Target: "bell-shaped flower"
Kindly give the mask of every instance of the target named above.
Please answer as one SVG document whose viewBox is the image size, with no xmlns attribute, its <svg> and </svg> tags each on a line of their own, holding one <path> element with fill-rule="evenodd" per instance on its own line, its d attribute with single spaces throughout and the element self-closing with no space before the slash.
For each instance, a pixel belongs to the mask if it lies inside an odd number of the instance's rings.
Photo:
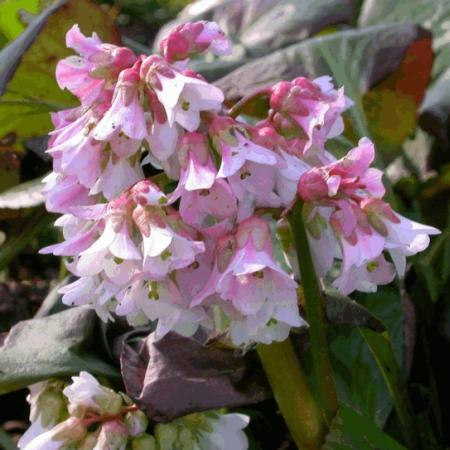
<svg viewBox="0 0 450 450">
<path fill-rule="evenodd" d="M 142 235 L 142 248 L 143 260 L 142 267 L 143 271 L 154 277 L 159 278 L 163 277 L 171 271 L 185 267 L 192 263 L 195 259 L 196 255 L 204 251 L 204 243 L 196 239 L 198 233 L 182 221 L 178 212 L 172 209 L 166 208 L 164 213 L 160 208 L 144 207 L 138 205 L 133 212 L 135 220 L 139 224 Z"/>
<path fill-rule="evenodd" d="M 216 249 L 216 263 L 207 284 L 192 301 L 192 305 L 197 305 L 202 303 L 212 295 L 219 294 L 227 309 L 227 304 L 231 305 L 245 323 L 244 328 L 250 340 L 257 341 L 259 337 L 268 333 L 260 333 L 264 328 L 281 322 L 290 327 L 297 327 L 305 324 L 299 314 L 297 303 L 296 283 L 289 275 L 282 270 L 274 260 L 272 254 L 272 245 L 270 229 L 266 221 L 256 217 L 252 217 L 239 224 L 235 234 L 221 237 L 218 241 Z"/>
<path fill-rule="evenodd" d="M 229 55 L 232 50 L 230 41 L 225 34 L 215 22 L 201 21 L 196 22 L 192 22 L 179 25 L 170 30 L 169 35 L 160 41 L 160 52 L 169 63 L 181 61 L 205 52 L 208 50 L 217 55 Z"/>
<path fill-rule="evenodd" d="M 359 142 L 357 146 L 341 159 L 333 162 L 325 166 L 312 168 L 300 178 L 298 186 L 299 193 L 305 202 L 322 202 L 326 204 L 328 199 L 331 201 L 336 201 L 343 198 L 354 198 L 358 199 L 361 195 L 379 198 L 383 197 L 385 189 L 382 183 L 382 171 L 370 167 L 375 157 L 375 151 L 373 143 L 368 138 L 362 138 Z"/>
<path fill-rule="evenodd" d="M 385 248 L 390 254 L 400 278 L 404 276 L 406 268 L 406 257 L 420 252 L 424 250 L 428 247 L 430 240 L 430 235 L 440 234 L 439 230 L 433 227 L 421 224 L 406 218 L 393 211 L 389 205 L 381 200 L 377 199 L 370 199 L 362 201 L 362 209 L 365 213 L 371 226 L 385 239 Z"/>
<path fill-rule="evenodd" d="M 141 60 L 138 60 L 133 67 L 124 70 L 120 73 L 116 86 L 115 84 L 113 99 L 110 107 L 96 126 L 94 132 L 94 138 L 101 141 L 107 140 L 120 131 L 131 139 L 140 140 L 144 139 L 148 133 L 148 126 L 141 100 L 142 95 L 139 75 Z"/>
<path fill-rule="evenodd" d="M 159 101 L 164 107 L 169 125 L 173 127 L 176 122 L 188 131 L 196 131 L 200 124 L 200 111 L 219 111 L 224 100 L 224 96 L 221 90 L 201 79 L 199 75 L 187 72 L 183 74 L 174 68 L 170 68 L 164 60 L 153 55 L 148 57 L 142 62 L 141 75 L 149 87 L 155 91 Z"/>
<path fill-rule="evenodd" d="M 104 279 L 98 275 L 91 276 L 87 275 L 79 278 L 75 281 L 59 289 L 58 293 L 63 294 L 62 301 L 65 305 L 72 306 L 79 306 L 84 305 L 93 309 L 103 322 L 107 322 L 109 320 L 113 320 L 111 313 L 114 309 L 114 305 L 111 301 L 120 290 L 121 286 L 114 283 L 108 279 Z M 76 271 L 71 269 L 72 272 L 80 276 Z"/>
<path fill-rule="evenodd" d="M 74 25 L 66 34 L 66 46 L 76 51 L 80 56 L 71 56 L 60 61 L 57 66 L 56 77 L 58 84 L 62 89 L 66 88 L 80 99 L 82 105 L 90 105 L 100 97 L 105 89 L 111 89 L 121 71 L 132 66 L 136 60 L 134 53 L 127 48 L 108 44 L 103 44 L 95 32 L 91 37 L 86 37 L 81 33 L 78 25 Z"/>
<path fill-rule="evenodd" d="M 332 286 L 339 290 L 341 294 L 348 295 L 356 290 L 362 292 L 376 292 L 379 285 L 385 285 L 391 283 L 395 277 L 395 270 L 393 265 L 385 260 L 384 256 L 382 255 L 373 260 L 365 263 L 360 266 L 352 266 L 347 270 L 343 271 L 338 278 L 333 281 Z"/>
<path fill-rule="evenodd" d="M 70 417 L 66 420 L 58 424 L 51 429 L 39 435 L 29 442 L 28 444 L 21 448 L 21 450 L 59 450 L 76 444 L 84 438 L 86 434 L 86 429 L 79 418 L 74 417 Z"/>
<path fill-rule="evenodd" d="M 112 200 L 117 196 L 140 180 L 144 178 L 144 174 L 138 161 L 132 161 L 132 158 L 124 159 L 119 159 L 113 155 L 111 155 L 96 182 L 89 191 L 89 195 L 93 195 L 102 193 L 107 200 Z"/>
<path fill-rule="evenodd" d="M 156 339 L 159 339 L 170 331 L 174 331 L 185 336 L 192 336 L 197 330 L 205 315 L 202 307 L 197 307 L 191 308 L 186 300 L 181 295 L 175 283 L 168 278 L 160 281 L 150 281 L 142 279 L 136 281 L 117 295 L 118 305 L 116 309 L 116 314 L 125 316 L 132 321 L 137 317 L 142 314 L 150 321 L 157 321 L 155 332 Z"/>
<path fill-rule="evenodd" d="M 72 176 L 68 176 L 56 172 L 52 172 L 43 179 L 44 185 L 43 192 L 45 199 L 46 209 L 51 212 L 64 213 L 62 214 L 69 213 L 71 208 L 75 206 L 82 206 L 91 204 L 95 201 L 95 197 L 90 197 L 88 189 L 81 185 L 76 177 Z"/>
<path fill-rule="evenodd" d="M 210 189 L 214 183 L 217 172 L 211 156 L 206 136 L 196 132 L 188 132 L 183 135 L 180 141 L 177 152 L 180 168 L 180 173 L 178 186 L 171 196 L 172 200 L 180 197 L 185 190 L 190 191 Z"/>
<path fill-rule="evenodd" d="M 247 450 L 249 445 L 247 437 L 244 431 L 250 420 L 248 416 L 241 414 L 225 414 L 219 411 L 210 411 L 201 413 L 194 413 L 175 420 L 167 424 L 157 424 L 154 430 L 157 447 L 163 449 L 173 449 L 178 448 L 182 449 L 205 450 L 232 450 Z"/>
<path fill-rule="evenodd" d="M 20 449 L 25 448 L 30 442 L 40 435 L 54 427 L 62 418 L 67 413 L 66 406 L 62 393 L 63 381 L 51 381 L 39 382 L 29 386 L 30 393 L 27 397 L 27 401 L 30 405 L 30 419 L 31 425 L 21 437 L 17 444 Z"/>
<path fill-rule="evenodd" d="M 210 189 L 206 189 L 193 191 L 185 191 L 181 197 L 180 208 L 180 213 L 183 220 L 188 224 L 192 226 L 206 235 L 219 237 L 232 228 L 237 216 L 237 200 L 231 188 L 225 179 L 217 179 Z"/>
<path fill-rule="evenodd" d="M 117 419 L 104 422 L 101 426 L 100 432 L 98 437 L 97 442 L 93 450 L 125 450 L 127 447 L 128 436 L 128 431 L 126 427 L 121 420 Z"/>
<path fill-rule="evenodd" d="M 229 177 L 239 172 L 247 162 L 251 162 L 264 165 L 275 166 L 279 165 L 279 158 L 274 152 L 255 143 L 251 140 L 243 125 L 228 117 L 215 116 L 211 124 L 209 131 L 210 136 L 215 147 L 221 155 L 221 164 L 217 176 L 219 178 L 224 178 Z"/>
<path fill-rule="evenodd" d="M 418 224 L 396 214 L 389 205 L 381 200 L 385 191 L 382 181 L 382 172 L 369 166 L 374 160 L 374 146 L 368 139 L 362 138 L 357 147 L 352 150 L 343 158 L 320 167 L 314 167 L 301 176 L 298 186 L 298 191 L 304 202 L 311 206 L 319 206 L 328 212 L 329 221 L 341 247 L 342 256 L 342 277 L 345 272 L 365 267 L 372 261 L 377 260 L 385 249 L 389 251 L 400 276 L 404 275 L 405 267 L 405 257 L 423 250 L 429 245 L 429 235 L 440 233 L 437 229 Z M 385 274 L 383 279 L 388 280 L 388 270 L 380 270 L 373 274 L 372 279 L 378 274 Z"/>
<path fill-rule="evenodd" d="M 307 152 L 312 146 L 322 149 L 326 140 L 340 135 L 343 129 L 342 113 L 352 105 L 351 101 L 345 97 L 343 88 L 336 91 L 332 85 L 330 77 L 321 77 L 311 81 L 303 77 L 298 77 L 291 82 L 283 81 L 276 84 L 271 88 L 270 105 L 274 113 L 272 119 L 278 131 L 285 136 L 305 139 L 303 153 Z"/>
<path fill-rule="evenodd" d="M 57 256 L 76 256 L 91 246 L 95 239 L 96 230 L 95 227 L 90 227 L 85 230 L 61 243 L 52 245 L 41 249 L 39 252 L 41 254 L 47 254 L 51 253 Z"/>
<path fill-rule="evenodd" d="M 73 376 L 71 384 L 64 388 L 63 393 L 67 398 L 69 403 L 69 412 L 73 415 L 81 415 L 82 418 L 86 411 L 100 415 L 109 414 L 113 415 L 118 414 L 123 406 L 122 397 L 110 389 L 100 384 L 97 379 L 87 372 L 83 371 L 77 376 Z"/>
<path fill-rule="evenodd" d="M 141 260 L 141 255 L 132 237 L 131 205 L 129 201 L 129 194 L 126 192 L 115 199 L 108 204 L 105 220 L 104 230 L 98 239 L 87 249 L 81 255 L 95 255 L 96 258 L 103 259 L 109 252 L 116 258 L 123 260 Z"/>
<path fill-rule="evenodd" d="M 215 417 L 208 418 L 209 430 L 211 431 L 201 433 L 198 439 L 198 446 L 200 449 L 215 448 L 218 450 L 234 449 L 235 450 L 247 450 L 249 445 L 247 437 L 244 431 L 250 420 L 249 416 L 233 413 L 231 414 L 219 414 Z"/>
</svg>

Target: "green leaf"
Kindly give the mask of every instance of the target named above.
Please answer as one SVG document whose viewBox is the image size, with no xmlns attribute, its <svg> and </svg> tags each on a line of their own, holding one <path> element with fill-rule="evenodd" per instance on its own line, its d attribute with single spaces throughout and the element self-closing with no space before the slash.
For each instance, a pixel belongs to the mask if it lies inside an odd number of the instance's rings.
<svg viewBox="0 0 450 450">
<path fill-rule="evenodd" d="M 18 450 L 18 447 L 16 446 L 7 432 L 0 428 L 0 448 L 3 450 Z"/>
<path fill-rule="evenodd" d="M 27 13 L 36 14 L 40 11 L 40 0 L 2 0 L 0 3 L 0 33 L 9 41 L 13 40 L 23 32 L 25 28 L 23 21 L 20 16 L 24 9 Z"/>
<path fill-rule="evenodd" d="M 60 281 L 50 290 L 40 306 L 34 317 L 35 318 L 40 318 L 48 316 L 62 311 L 69 307 L 61 302 L 62 294 L 58 293 L 58 290 L 76 279 L 74 276 L 70 277 L 68 276 Z"/>
<path fill-rule="evenodd" d="M 448 32 L 448 24 L 450 20 L 450 2 L 447 0 L 365 0 L 358 22 L 359 26 L 367 26 L 379 23 L 384 23 L 409 22 L 419 24 L 431 31 L 433 35 L 433 49 L 437 55 L 433 66 L 433 75 L 435 78 L 448 68 L 450 60 L 450 36 Z"/>
<path fill-rule="evenodd" d="M 371 419 L 358 413 L 351 408 L 344 404 L 341 404 L 339 412 L 331 427 L 331 430 L 322 449 L 325 450 L 406 450 L 405 448 L 376 426 Z"/>
<path fill-rule="evenodd" d="M 0 271 L 6 268 L 10 262 L 31 240 L 35 236 L 54 220 L 54 216 L 50 214 L 43 208 L 40 208 L 36 210 L 25 220 L 22 228 L 18 230 L 16 234 L 8 238 L 5 243 L 0 246 Z"/>
<path fill-rule="evenodd" d="M 65 377 L 78 373 L 83 370 L 99 376 L 119 377 L 118 369 L 104 360 L 101 352 L 97 349 L 98 341 L 95 334 L 98 329 L 98 320 L 96 314 L 91 310 L 81 307 L 75 307 L 47 317 L 39 318 L 20 322 L 11 329 L 0 349 L 0 394 L 24 388 L 33 383 L 54 377 Z"/>
<path fill-rule="evenodd" d="M 347 30 L 310 39 L 283 49 L 244 65 L 216 82 L 229 100 L 236 100 L 247 94 L 283 79 L 290 79 L 300 75 L 312 78 L 323 75 L 332 75 L 339 86 L 344 85 L 347 94 L 356 104 L 350 109 L 347 116 L 350 122 L 345 135 L 354 143 L 363 135 L 372 137 L 379 146 L 385 161 L 391 161 L 401 150 L 401 145 L 416 124 L 416 114 L 427 85 L 431 68 L 432 57 L 429 33 L 414 24 L 391 24 L 374 26 L 358 30 Z"/>
<path fill-rule="evenodd" d="M 430 30 L 433 36 L 433 48 L 435 55 L 432 74 L 434 82 L 428 91 L 421 109 L 420 123 L 424 130 L 440 138 L 446 139 L 446 134 L 450 124 L 450 72 L 448 68 L 450 63 L 450 35 L 448 29 L 448 25 L 450 21 L 450 1 L 444 0 L 365 0 L 359 20 L 359 25 L 365 26 L 377 23 L 396 22 L 411 22 L 420 24 L 425 28 Z"/>
<path fill-rule="evenodd" d="M 393 352 L 390 339 L 388 333 L 376 334 L 372 330 L 364 329 L 359 329 L 366 342 L 379 368 L 388 389 L 398 417 L 401 424 L 404 437 L 409 449 L 416 449 L 420 447 L 416 430 L 416 424 L 414 418 L 414 414 L 407 389 L 406 379 L 403 375 Z"/>
<path fill-rule="evenodd" d="M 43 177 L 22 183 L 12 188 L 0 193 L 0 209 L 15 209 L 28 208 L 40 205 L 44 203 L 44 197 L 42 192 L 43 186 L 42 181 Z"/>
<path fill-rule="evenodd" d="M 420 118 L 419 123 L 422 128 L 429 133 L 447 142 L 447 133 L 450 126 L 450 68 L 443 72 L 428 90 L 420 111 Z"/>
<path fill-rule="evenodd" d="M 234 50 L 232 56 L 213 60 L 209 59 L 194 61 L 192 67 L 200 72 L 210 80 L 214 80 L 224 75 L 232 69 L 239 67 L 253 58 L 268 54 L 276 50 L 306 39 L 331 26 L 351 24 L 355 11 L 355 2 L 347 0 L 305 0 L 299 1 L 285 0 L 251 1 L 236 3 L 230 9 L 228 0 L 219 0 L 206 5 L 197 2 L 186 7 L 180 14 L 178 19 L 168 24 L 161 29 L 155 41 L 155 49 L 159 47 L 159 42 L 175 24 L 189 21 L 206 20 L 213 20 L 219 23 L 233 42 Z"/>
<path fill-rule="evenodd" d="M 385 325 L 369 310 L 357 302 L 348 297 L 342 295 L 336 292 L 326 292 L 325 314 L 329 322 L 334 325 L 345 325 L 355 327 L 365 327 L 377 332 L 381 332 L 386 330 Z"/>
<path fill-rule="evenodd" d="M 69 92 L 60 90 L 55 79 L 55 70 L 57 61 L 73 52 L 65 47 L 65 34 L 74 23 L 79 23 L 82 32 L 88 35 L 95 31 L 107 42 L 118 43 L 118 36 L 110 15 L 92 0 L 59 0 L 35 18 L 21 35 L 0 51 L 0 90 L 3 94 L 0 98 L 0 137 L 11 133 L 23 140 L 34 136 L 45 135 L 51 128 L 49 112 L 73 106 L 78 104 Z"/>
<path fill-rule="evenodd" d="M 379 426 L 383 426 L 392 408 L 392 404 L 386 384 L 380 375 L 379 370 L 359 330 L 345 326 L 332 326 L 329 332 L 329 341 L 332 366 L 334 370 L 334 378 L 340 399 L 375 422 Z M 396 358 L 402 367 L 404 359 L 404 333 L 403 324 L 404 318 L 400 295 L 397 290 L 392 287 L 384 287 L 374 294 L 360 295 L 358 299 L 366 308 L 386 326 L 391 337 Z"/>
</svg>

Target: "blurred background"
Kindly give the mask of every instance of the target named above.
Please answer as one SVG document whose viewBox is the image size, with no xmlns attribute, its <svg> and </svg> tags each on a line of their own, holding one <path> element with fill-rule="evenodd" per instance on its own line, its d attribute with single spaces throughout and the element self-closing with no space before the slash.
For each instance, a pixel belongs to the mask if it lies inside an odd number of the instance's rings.
<svg viewBox="0 0 450 450">
<path fill-rule="evenodd" d="M 312 77 L 330 74 L 356 104 L 346 115 L 346 134 L 332 142 L 330 149 L 337 155 L 343 154 L 363 136 L 368 136 L 375 142 L 378 153 L 377 165 L 385 171 L 389 200 L 401 214 L 443 230 L 426 252 L 411 260 L 406 278 L 373 294 L 359 294 L 354 297 L 386 324 L 396 356 L 408 380 L 415 413 L 421 424 L 422 439 L 430 449 L 450 448 L 449 412 L 450 396 L 447 384 L 450 377 L 448 358 L 450 345 L 450 0 L 202 0 L 191 2 L 184 0 L 0 0 L 0 333 L 5 333 L 19 321 L 33 317 L 56 284 L 66 275 L 59 258 L 37 253 L 40 248 L 60 239 L 52 226 L 55 217 L 44 210 L 41 180 L 52 168 L 46 152 L 47 133 L 51 130 L 50 112 L 75 106 L 76 102 L 67 91 L 60 91 L 53 77 L 57 61 L 71 53 L 64 45 L 65 32 L 76 22 L 86 35 L 95 31 L 105 42 L 122 43 L 138 53 L 151 53 L 172 23 L 200 20 L 216 20 L 235 43 L 233 55 L 221 59 L 210 57 L 192 62 L 193 68 L 224 90 L 229 104 L 261 86 L 302 75 Z M 384 381 L 357 330 L 346 324 L 333 329 L 330 343 L 339 395 L 400 441 L 401 434 Z M 25 390 L 0 397 L 0 448 L 9 445 L 4 435 L 19 436 L 27 426 L 28 409 L 25 402 Z M 277 424 L 266 427 L 270 414 L 263 406 L 252 422 L 253 431 L 266 449 L 282 448 L 284 428 L 273 431 Z M 256 120 L 268 107 L 261 101 L 245 112 L 249 120 Z"/>
</svg>

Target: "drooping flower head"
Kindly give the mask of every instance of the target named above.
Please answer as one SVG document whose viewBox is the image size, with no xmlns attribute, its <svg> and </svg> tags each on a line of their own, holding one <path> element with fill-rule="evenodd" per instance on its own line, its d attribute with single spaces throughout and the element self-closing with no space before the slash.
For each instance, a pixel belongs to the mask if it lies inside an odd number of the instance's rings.
<svg viewBox="0 0 450 450">
<path fill-rule="evenodd" d="M 439 233 L 435 228 L 421 225 L 407 219 L 394 212 L 390 206 L 381 199 L 385 192 L 382 182 L 382 171 L 369 167 L 374 159 L 375 151 L 374 146 L 367 138 L 360 140 L 359 145 L 341 159 L 320 167 L 314 167 L 303 174 L 298 183 L 298 192 L 303 201 L 308 204 L 311 212 L 308 219 L 311 234 L 320 237 L 320 213 L 317 208 L 321 208 L 329 214 L 325 221 L 331 225 L 324 233 L 333 231 L 341 247 L 342 271 L 344 276 L 372 267 L 384 267 L 383 271 L 369 271 L 362 276 L 366 279 L 384 274 L 378 284 L 386 284 L 393 279 L 392 271 L 381 256 L 385 249 L 390 253 L 400 276 L 404 276 L 405 256 L 414 254 L 425 249 L 429 241 L 429 235 Z M 319 253 L 324 251 L 319 246 L 315 248 Z M 344 282 L 342 278 L 338 285 Z M 347 287 L 343 291 L 350 291 Z"/>
<path fill-rule="evenodd" d="M 284 81 L 273 85 L 270 100 L 270 105 L 273 111 L 273 123 L 280 134 L 289 138 L 301 138 L 304 142 L 303 154 L 307 152 L 313 146 L 322 150 L 326 140 L 340 135 L 343 130 L 343 121 L 341 115 L 352 104 L 350 100 L 345 97 L 343 88 L 336 91 L 332 85 L 330 77 L 321 77 L 311 81 L 303 77 L 299 77 L 290 82 Z"/>
</svg>

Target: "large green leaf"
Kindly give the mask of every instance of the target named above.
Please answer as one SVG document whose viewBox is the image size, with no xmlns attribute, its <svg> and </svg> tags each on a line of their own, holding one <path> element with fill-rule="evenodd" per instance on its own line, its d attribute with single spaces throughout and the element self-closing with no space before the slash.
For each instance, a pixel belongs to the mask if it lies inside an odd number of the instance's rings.
<svg viewBox="0 0 450 450">
<path fill-rule="evenodd" d="M 75 99 L 66 91 L 61 91 L 55 80 L 55 68 L 58 60 L 70 54 L 71 50 L 65 48 L 65 34 L 74 23 L 78 23 L 83 33 L 90 34 L 95 31 L 107 42 L 118 43 L 118 36 L 111 17 L 104 10 L 91 0 L 59 0 L 39 15 L 17 39 L 5 47 L 0 53 L 0 90 L 3 94 L 0 98 L 0 137 L 10 134 L 16 136 L 20 141 L 26 138 L 46 134 L 51 128 L 49 112 L 75 105 Z"/>
<path fill-rule="evenodd" d="M 96 314 L 91 310 L 81 307 L 75 307 L 50 316 L 24 321 L 19 323 L 12 328 L 0 348 L 0 394 L 20 389 L 36 382 L 55 377 L 63 377 L 72 375 L 84 370 L 97 375 L 119 377 L 118 369 L 102 358 L 106 358 L 98 348 L 99 342 L 95 333 L 99 331 Z"/>
<path fill-rule="evenodd" d="M 354 142 L 363 135 L 372 137 L 379 146 L 385 161 L 391 160 L 399 153 L 402 143 L 416 125 L 417 110 L 423 96 L 430 74 L 432 58 L 429 33 L 414 24 L 391 24 L 374 26 L 358 30 L 348 30 L 310 39 L 283 49 L 244 65 L 216 82 L 229 99 L 238 99 L 258 89 L 283 79 L 290 79 L 301 75 L 311 77 L 331 75 L 335 78 L 338 85 L 344 85 L 348 96 L 355 102 L 355 106 L 349 110 L 348 116 L 351 123 L 346 132 L 348 137 Z"/>
<path fill-rule="evenodd" d="M 0 33 L 9 41 L 13 40 L 23 32 L 25 28 L 21 15 L 23 11 L 27 11 L 27 13 L 36 14 L 40 11 L 41 0 L 0 0 Z"/>
<path fill-rule="evenodd" d="M 0 247 L 0 270 L 4 270 L 9 264 L 30 242 L 34 237 L 48 226 L 54 220 L 54 216 L 46 211 L 42 206 L 31 211 L 28 210 L 27 213 L 19 223 L 13 233 L 10 234 L 5 242 Z"/>
<path fill-rule="evenodd" d="M 351 23 L 355 12 L 355 2 L 351 0 L 250 0 L 243 2 L 230 2 L 226 0 L 221 0 L 208 3 L 200 1 L 194 2 L 186 7 L 179 15 L 177 19 L 162 28 L 155 41 L 156 48 L 160 39 L 166 34 L 171 27 L 178 23 L 201 20 L 214 20 L 221 26 L 234 43 L 233 55 L 224 59 L 201 61 L 195 61 L 192 66 L 201 72 L 210 80 L 214 80 L 255 57 L 264 55 L 291 44 L 299 42 L 312 36 L 324 29 L 331 26 Z"/>
<path fill-rule="evenodd" d="M 375 422 L 378 426 L 383 426 L 392 408 L 392 403 L 388 389 L 365 341 L 358 329 L 341 326 L 331 328 L 330 339 L 330 350 L 334 372 L 334 378 L 340 399 Z M 382 288 L 378 293 L 365 296 L 361 296 L 364 306 L 383 322 L 388 330 L 396 359 L 400 367 L 403 367 L 404 355 L 404 319 L 400 295 L 394 288 Z"/>
<path fill-rule="evenodd" d="M 436 58 L 433 67 L 433 74 L 435 78 L 441 74 L 448 68 L 450 61 L 450 37 L 448 25 L 450 20 L 450 2 L 447 0 L 365 0 L 361 12 L 358 22 L 359 26 L 367 26 L 380 23 L 409 22 L 419 24 L 431 31 L 433 35 L 433 48 L 436 53 Z"/>
<path fill-rule="evenodd" d="M 344 404 L 342 404 L 337 417 L 332 424 L 331 431 L 327 437 L 322 450 L 406 450 L 405 448 L 376 426 L 371 419 L 360 414 Z"/>
<path fill-rule="evenodd" d="M 17 209 L 33 207 L 44 203 L 44 196 L 42 192 L 43 188 L 42 177 L 40 178 L 22 183 L 12 188 L 0 193 L 0 209 L 6 208 L 9 209 Z"/>
<path fill-rule="evenodd" d="M 376 333 L 371 330 L 361 329 L 360 331 L 370 350 L 376 362 L 388 389 L 403 431 L 405 441 L 410 449 L 415 449 L 419 448 L 418 438 L 412 405 L 410 400 L 405 377 L 404 377 L 393 352 L 391 342 L 388 333 Z"/>
<path fill-rule="evenodd" d="M 447 138 L 446 134 L 450 124 L 450 72 L 448 68 L 450 64 L 450 35 L 449 31 L 450 15 L 450 2 L 446 0 L 365 0 L 359 19 L 359 26 L 365 26 L 377 23 L 396 22 L 411 22 L 420 24 L 431 31 L 433 35 L 433 49 L 435 53 L 435 60 L 433 66 L 433 76 L 434 82 L 427 94 L 421 110 L 421 126 L 427 131 L 440 138 Z"/>
<path fill-rule="evenodd" d="M 334 325 L 345 325 L 355 327 L 362 327 L 370 329 L 376 332 L 382 332 L 386 329 L 383 323 L 369 310 L 359 303 L 346 296 L 341 295 L 337 292 L 326 292 L 325 314 L 328 321 Z"/>
<path fill-rule="evenodd" d="M 448 141 L 448 131 L 450 127 L 450 68 L 440 75 L 427 92 L 423 103 L 421 109 L 420 124 L 423 129 L 429 133 L 446 142 Z M 450 65 L 450 57 L 447 64 Z"/>
</svg>

